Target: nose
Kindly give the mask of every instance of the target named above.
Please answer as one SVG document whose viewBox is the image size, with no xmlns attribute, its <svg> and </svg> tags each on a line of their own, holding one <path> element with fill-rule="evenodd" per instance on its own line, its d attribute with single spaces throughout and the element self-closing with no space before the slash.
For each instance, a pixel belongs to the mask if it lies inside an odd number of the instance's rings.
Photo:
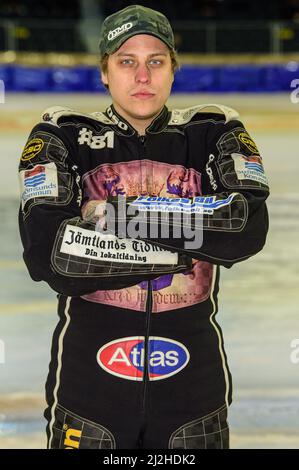
<svg viewBox="0 0 299 470">
<path fill-rule="evenodd" d="M 150 75 L 150 71 L 147 66 L 146 64 L 139 64 L 137 69 L 135 79 L 137 83 L 149 83 L 151 79 Z"/>
</svg>

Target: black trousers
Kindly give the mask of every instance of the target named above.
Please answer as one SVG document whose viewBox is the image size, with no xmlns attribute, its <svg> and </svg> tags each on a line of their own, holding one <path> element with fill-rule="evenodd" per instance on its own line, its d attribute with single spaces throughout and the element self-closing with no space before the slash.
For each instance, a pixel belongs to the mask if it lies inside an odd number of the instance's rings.
<svg viewBox="0 0 299 470">
<path fill-rule="evenodd" d="M 52 346 L 52 355 L 46 387 L 47 407 L 45 414 L 47 421 L 48 448 L 146 449 L 194 449 L 229 448 L 229 431 L 227 421 L 227 408 L 230 403 L 230 382 L 230 373 L 224 368 L 223 355 L 219 351 L 219 335 L 212 326 L 210 317 L 202 315 L 193 307 L 151 315 L 150 324 L 146 321 L 144 312 L 140 312 L 91 303 L 79 298 L 68 298 L 61 296 L 59 309 L 60 321 L 55 330 Z M 146 348 L 145 343 L 146 331 L 151 336 Z M 147 364 L 147 374 L 143 374 Z"/>
<path fill-rule="evenodd" d="M 119 442 L 120 448 L 149 449 L 161 449 L 161 443 L 166 443 L 167 439 L 167 449 L 229 449 L 229 430 L 227 422 L 227 407 L 225 406 L 206 416 L 184 424 L 170 435 L 163 434 L 163 422 L 157 422 L 154 431 L 151 431 L 151 426 L 146 427 L 137 434 L 135 442 L 127 443 L 128 447 L 121 445 L 122 440 L 121 435 L 126 435 L 128 426 L 120 426 L 121 429 L 119 435 L 114 436 L 110 431 L 99 424 L 94 423 L 79 416 L 67 410 L 58 404 L 55 410 L 55 420 L 53 428 L 53 436 L 49 444 L 50 436 L 48 431 L 48 447 L 55 449 L 117 449 Z"/>
</svg>

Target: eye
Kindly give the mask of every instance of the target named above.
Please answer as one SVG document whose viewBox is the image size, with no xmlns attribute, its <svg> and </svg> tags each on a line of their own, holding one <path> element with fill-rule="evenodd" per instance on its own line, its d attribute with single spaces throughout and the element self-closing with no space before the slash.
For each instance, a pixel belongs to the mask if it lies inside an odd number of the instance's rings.
<svg viewBox="0 0 299 470">
<path fill-rule="evenodd" d="M 133 61 L 132 59 L 131 59 L 124 59 L 120 62 L 122 63 L 120 64 L 129 65 L 134 62 Z"/>
<path fill-rule="evenodd" d="M 150 63 L 154 65 L 158 65 L 162 64 L 162 61 L 158 59 L 152 59 L 151 58 Z"/>
</svg>

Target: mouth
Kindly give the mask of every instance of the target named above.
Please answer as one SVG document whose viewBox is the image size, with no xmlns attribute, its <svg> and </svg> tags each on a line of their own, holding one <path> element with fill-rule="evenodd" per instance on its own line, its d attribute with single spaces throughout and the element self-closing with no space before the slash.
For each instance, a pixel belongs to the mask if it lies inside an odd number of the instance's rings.
<svg viewBox="0 0 299 470">
<path fill-rule="evenodd" d="M 135 98 L 143 100 L 149 99 L 155 96 L 154 95 L 153 93 L 145 92 L 137 92 L 139 93 L 134 93 L 132 96 Z"/>
</svg>

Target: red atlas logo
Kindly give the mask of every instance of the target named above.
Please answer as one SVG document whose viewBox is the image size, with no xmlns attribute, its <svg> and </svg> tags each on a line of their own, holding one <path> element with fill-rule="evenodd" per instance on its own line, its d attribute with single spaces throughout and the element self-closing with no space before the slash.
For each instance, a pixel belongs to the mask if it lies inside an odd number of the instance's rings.
<svg viewBox="0 0 299 470">
<path fill-rule="evenodd" d="M 144 337 L 128 337 L 115 340 L 108 343 L 101 347 L 97 354 L 97 361 L 101 368 L 111 374 L 124 379 L 141 381 L 143 379 L 145 358 Z M 159 337 L 150 337 L 148 341 L 148 368 L 149 380 L 155 380 L 164 379 L 176 374 L 186 366 L 190 359 L 190 355 L 187 349 L 183 344 L 171 339 Z"/>
</svg>

